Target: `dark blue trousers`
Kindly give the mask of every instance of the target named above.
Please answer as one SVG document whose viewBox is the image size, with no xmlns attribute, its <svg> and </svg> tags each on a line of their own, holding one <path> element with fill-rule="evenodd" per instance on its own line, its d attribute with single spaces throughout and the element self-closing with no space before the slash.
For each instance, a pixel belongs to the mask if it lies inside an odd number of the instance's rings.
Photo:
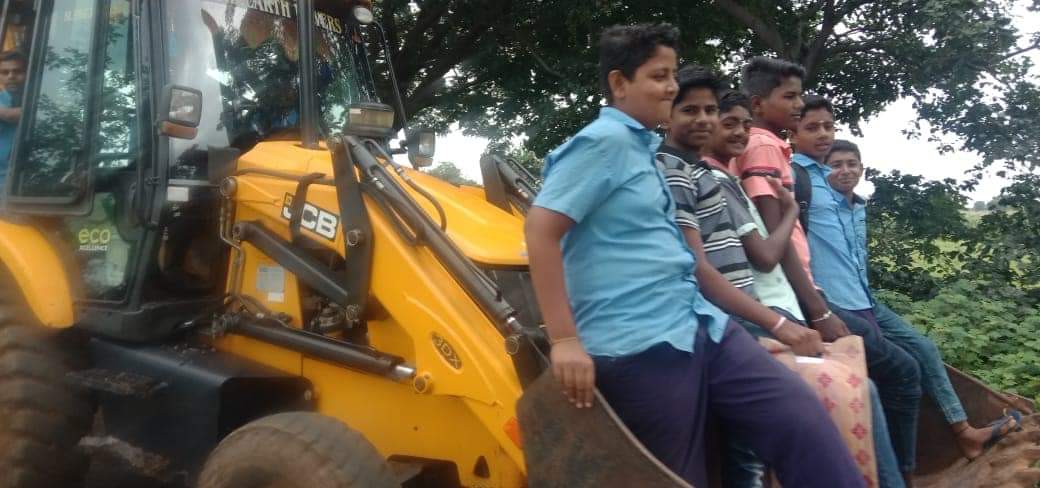
<svg viewBox="0 0 1040 488">
<path fill-rule="evenodd" d="M 775 360 L 738 324 L 730 322 L 719 344 L 709 340 L 703 327 L 699 330 L 692 354 L 663 343 L 635 355 L 619 357 L 595 357 L 597 387 L 627 426 L 656 457 L 680 476 L 698 488 L 709 486 L 705 463 L 707 418 L 712 417 L 722 422 L 727 431 L 740 438 L 768 465 L 774 469 L 784 487 L 863 487 L 864 481 L 833 423 L 812 390 L 793 372 Z"/>
</svg>

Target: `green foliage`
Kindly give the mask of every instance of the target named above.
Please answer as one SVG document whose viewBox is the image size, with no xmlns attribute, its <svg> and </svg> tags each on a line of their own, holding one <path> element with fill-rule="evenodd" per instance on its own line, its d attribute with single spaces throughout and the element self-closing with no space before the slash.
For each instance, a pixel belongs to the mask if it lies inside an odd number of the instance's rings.
<svg viewBox="0 0 1040 488">
<path fill-rule="evenodd" d="M 901 97 L 912 97 L 923 122 L 964 139 L 963 148 L 983 153 L 985 166 L 996 160 L 1037 164 L 1040 153 L 1032 128 L 1040 124 L 1039 113 L 1031 108 L 1040 105 L 1040 89 L 1029 73 L 1028 57 L 1021 55 L 1038 47 L 1037 39 L 1030 40 L 1014 29 L 1007 0 L 828 0 L 794 1 L 679 0 L 574 2 L 562 0 L 527 2 L 516 0 L 390 0 L 378 2 L 380 20 L 386 28 L 407 111 L 439 130 L 457 121 L 465 132 L 501 142 L 526 133 L 525 147 L 541 156 L 594 117 L 603 102 L 596 74 L 598 34 L 608 25 L 667 21 L 682 29 L 680 59 L 723 70 L 732 78 L 748 56 L 765 54 L 797 61 L 808 67 L 807 88 L 835 99 L 839 120 L 852 127 Z M 382 79 L 380 89 L 387 100 L 389 83 Z M 953 148 L 936 140 L 944 150 Z"/>
<path fill-rule="evenodd" d="M 479 186 L 478 183 L 463 176 L 461 171 L 453 162 L 442 161 L 435 166 L 429 169 L 427 173 L 442 180 L 457 186 L 462 185 Z"/>
<path fill-rule="evenodd" d="M 933 339 L 939 348 L 946 362 L 977 377 L 994 388 L 1013 392 L 1040 402 L 1040 324 L 1040 308 L 1014 287 L 994 287 L 978 282 L 960 280 L 943 286 L 936 296 L 930 299 L 915 302 L 905 295 L 889 291 L 878 292 L 876 296 Z"/>
<path fill-rule="evenodd" d="M 872 175 L 876 190 L 868 211 L 871 259 L 870 280 L 880 290 L 876 295 L 935 340 L 947 362 L 976 376 L 988 384 L 1040 401 L 1040 174 L 1026 174 L 1016 177 L 1013 184 L 1004 190 L 990 210 L 968 222 L 959 207 L 967 202 L 951 182 L 927 182 L 918 177 L 896 174 Z"/>
<path fill-rule="evenodd" d="M 1004 190 L 987 213 L 973 216 L 969 223 L 962 210 L 967 201 L 952 181 L 935 182 L 897 172 L 886 175 L 870 172 L 875 189 L 868 212 L 868 237 L 871 260 L 870 279 L 874 287 L 896 291 L 918 300 L 934 297 L 944 285 L 960 280 L 969 280 L 1016 288 L 1036 304 L 1040 302 L 1040 175 L 1028 173 L 1016 177 L 1013 184 Z"/>
<path fill-rule="evenodd" d="M 939 246 L 940 242 L 957 240 L 969 232 L 962 210 L 967 201 L 952 180 L 938 181 L 926 181 L 920 176 L 906 175 L 896 171 L 886 175 L 868 169 L 868 175 L 875 187 L 868 211 L 868 243 L 871 261 L 869 280 L 876 287 L 900 292 L 915 299 L 922 299 L 932 296 L 950 270 L 959 268 L 960 252 L 955 248 L 950 251 Z"/>
<path fill-rule="evenodd" d="M 966 261 L 965 273 L 977 279 L 1014 286 L 1020 289 L 1035 303 L 1040 303 L 1040 174 L 1024 174 L 1016 177 L 1011 185 L 1002 191 L 995 209 L 980 218 L 968 242 L 969 251 L 975 259 Z"/>
</svg>

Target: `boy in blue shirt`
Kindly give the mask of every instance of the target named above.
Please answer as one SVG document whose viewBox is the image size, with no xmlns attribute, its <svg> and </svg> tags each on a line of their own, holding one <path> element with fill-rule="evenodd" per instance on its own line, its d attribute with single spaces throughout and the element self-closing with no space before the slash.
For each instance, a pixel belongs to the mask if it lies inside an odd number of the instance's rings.
<svg viewBox="0 0 1040 488">
<path fill-rule="evenodd" d="M 846 275 L 843 286 L 855 289 L 867 298 L 865 310 L 859 311 L 877 324 L 884 336 L 909 352 L 919 364 L 922 374 L 922 388 L 935 402 L 942 412 L 957 440 L 959 447 L 966 458 L 973 459 L 1019 426 L 1020 414 L 1014 411 L 986 428 L 975 428 L 968 423 L 967 415 L 950 381 L 938 350 L 933 342 L 907 323 L 887 306 L 875 300 L 869 288 L 866 275 L 867 266 L 866 201 L 854 193 L 854 189 L 861 179 L 864 170 L 859 149 L 855 144 L 844 140 L 836 140 L 830 150 L 825 161 L 829 170 L 827 180 L 831 187 L 845 199 L 845 205 L 838 206 L 839 211 L 846 217 L 842 220 L 851 222 L 853 231 L 847 235 L 850 240 L 849 247 L 855 250 L 856 266 L 863 272 L 856 276 Z"/>
<path fill-rule="evenodd" d="M 834 118 L 831 103 L 819 96 L 805 97 L 800 117 L 792 134 L 792 140 L 797 149 L 791 163 L 803 168 L 811 183 L 811 197 L 805 231 L 811 255 L 810 267 L 813 280 L 826 296 L 830 309 L 847 323 L 852 332 L 863 337 L 867 352 L 868 370 L 879 391 L 886 416 L 893 447 L 899 462 L 899 468 L 908 486 L 912 486 L 911 479 L 915 464 L 917 421 L 921 392 L 921 374 L 917 363 L 910 354 L 883 335 L 872 318 L 858 311 L 870 306 L 870 299 L 855 282 L 865 285 L 866 276 L 850 236 L 855 230 L 851 220 L 840 208 L 846 206 L 844 197 L 832 189 L 825 178 L 829 170 L 823 162 L 834 141 Z"/>
<path fill-rule="evenodd" d="M 546 158 L 545 182 L 526 219 L 525 230 L 533 282 L 551 345 L 552 371 L 571 401 L 579 408 L 591 406 L 596 386 L 628 427 L 659 460 L 695 486 L 707 486 L 705 430 L 709 414 L 743 437 L 766 462 L 775 467 L 784 486 L 823 487 L 865 485 L 837 430 L 812 392 L 795 374 L 774 360 L 746 332 L 704 299 L 693 276 L 695 260 L 674 221 L 674 204 L 661 174 L 654 168 L 654 152 L 662 141 L 652 130 L 668 120 L 676 92 L 677 30 L 667 24 L 609 27 L 600 38 L 600 82 L 608 102 L 596 119 Z"/>
</svg>

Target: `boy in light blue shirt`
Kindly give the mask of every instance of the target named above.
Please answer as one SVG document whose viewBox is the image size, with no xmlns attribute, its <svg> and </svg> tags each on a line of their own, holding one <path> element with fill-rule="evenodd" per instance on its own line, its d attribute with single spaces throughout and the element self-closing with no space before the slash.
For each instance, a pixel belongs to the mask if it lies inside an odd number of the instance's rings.
<svg viewBox="0 0 1040 488">
<path fill-rule="evenodd" d="M 609 105 L 601 110 L 599 117 L 547 157 L 543 186 L 528 214 L 525 229 L 532 279 L 551 345 L 552 372 L 573 404 L 579 408 L 590 407 L 597 387 L 627 426 L 659 460 L 694 486 L 707 486 L 705 430 L 708 416 L 714 416 L 747 442 L 776 471 L 783 485 L 808 487 L 865 486 L 856 465 L 814 393 L 799 377 L 776 361 L 741 328 L 703 298 L 693 275 L 695 260 L 674 221 L 675 205 L 652 157 L 661 140 L 652 130 L 668 120 L 676 92 L 677 30 L 667 24 L 608 27 L 600 39 L 600 81 Z"/>
<path fill-rule="evenodd" d="M 798 177 L 808 176 L 812 191 L 805 230 L 810 250 L 812 274 L 816 284 L 824 293 L 832 311 L 846 322 L 851 332 L 863 337 L 869 374 L 876 384 L 883 405 L 893 447 L 898 459 L 899 469 L 907 486 L 912 486 L 912 475 L 915 470 L 917 421 L 921 394 L 921 373 L 918 364 L 909 352 L 881 333 L 870 311 L 872 299 L 867 292 L 864 260 L 852 242 L 855 230 L 846 199 L 828 185 L 827 176 L 830 170 L 825 164 L 825 158 L 835 139 L 833 108 L 829 101 L 819 96 L 807 96 L 792 138 L 797 150 L 791 164 L 804 170 Z"/>
<path fill-rule="evenodd" d="M 1019 412 L 1013 411 L 984 428 L 975 428 L 969 424 L 967 415 L 950 381 L 940 354 L 934 342 L 919 332 L 888 307 L 874 299 L 866 277 L 867 266 L 866 201 L 853 192 L 864 172 L 859 146 L 845 140 L 836 140 L 825 160 L 830 171 L 827 177 L 828 184 L 846 200 L 839 208 L 843 221 L 847 221 L 852 228 L 847 234 L 846 244 L 855 250 L 856 264 L 862 271 L 861 276 L 847 277 L 845 285 L 867 296 L 869 313 L 885 337 L 910 352 L 919 365 L 922 373 L 922 390 L 933 399 L 942 412 L 956 438 L 963 455 L 969 459 L 974 459 L 1009 433 L 1018 428 L 1021 420 Z"/>
</svg>

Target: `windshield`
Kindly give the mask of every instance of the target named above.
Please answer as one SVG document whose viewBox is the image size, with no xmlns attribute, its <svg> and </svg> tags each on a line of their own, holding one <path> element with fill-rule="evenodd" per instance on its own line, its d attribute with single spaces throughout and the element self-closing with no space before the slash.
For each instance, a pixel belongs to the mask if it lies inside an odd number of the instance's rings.
<svg viewBox="0 0 1040 488">
<path fill-rule="evenodd" d="M 168 76 L 172 83 L 193 87 L 203 91 L 203 116 L 197 140 L 172 142 L 175 161 L 180 163 L 178 178 L 192 177 L 192 165 L 189 148 L 203 149 L 207 146 L 235 147 L 244 151 L 263 139 L 298 137 L 300 79 L 299 74 L 298 37 L 295 2 L 248 0 L 186 0 L 167 4 L 174 5 L 167 13 Z M 358 38 L 357 25 L 320 10 L 315 13 L 315 79 L 321 116 L 320 126 L 327 133 L 339 129 L 345 120 L 347 106 L 353 102 L 374 100 L 371 77 L 362 45 L 354 40 Z"/>
</svg>

